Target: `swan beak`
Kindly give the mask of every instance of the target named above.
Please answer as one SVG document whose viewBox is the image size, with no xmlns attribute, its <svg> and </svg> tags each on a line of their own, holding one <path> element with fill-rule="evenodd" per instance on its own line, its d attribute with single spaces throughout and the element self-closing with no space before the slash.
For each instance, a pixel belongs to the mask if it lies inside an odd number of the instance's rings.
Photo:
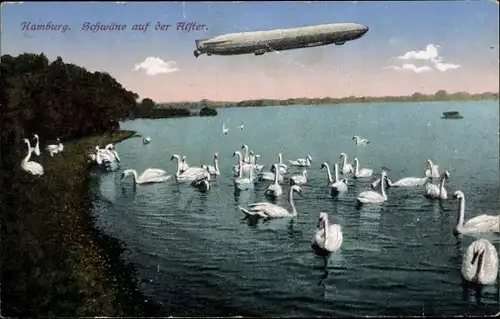
<svg viewBox="0 0 500 319">
<path fill-rule="evenodd" d="M 122 173 L 121 178 L 122 179 L 124 179 L 125 175 L 125 174 Z"/>
<path fill-rule="evenodd" d="M 172 156 L 171 159 L 172 160 L 176 157 Z"/>
</svg>

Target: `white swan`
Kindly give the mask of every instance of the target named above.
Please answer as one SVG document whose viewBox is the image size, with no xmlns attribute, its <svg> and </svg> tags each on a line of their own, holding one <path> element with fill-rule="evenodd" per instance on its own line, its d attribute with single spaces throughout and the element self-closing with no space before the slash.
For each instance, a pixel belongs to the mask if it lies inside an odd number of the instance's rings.
<svg viewBox="0 0 500 319">
<path fill-rule="evenodd" d="M 48 151 L 51 156 L 53 156 L 58 153 L 62 151 L 63 150 L 63 146 L 59 138 L 55 139 L 57 140 L 58 144 L 54 144 L 48 145 L 46 146 L 45 150 Z"/>
<path fill-rule="evenodd" d="M 441 178 L 440 185 L 438 186 L 432 183 L 433 178 L 429 178 L 425 186 L 426 197 L 433 199 L 440 199 L 444 200 L 448 198 L 446 189 L 444 186 L 445 182 L 450 176 L 449 172 L 445 171 L 442 175 Z"/>
<path fill-rule="evenodd" d="M 247 216 L 252 217 L 261 217 L 266 219 L 270 218 L 293 217 L 297 216 L 297 213 L 293 199 L 293 192 L 297 192 L 301 196 L 303 196 L 301 188 L 297 185 L 293 185 L 289 191 L 289 201 L 291 208 L 291 213 L 286 209 L 282 207 L 268 202 L 264 202 L 249 204 L 248 210 L 240 206 L 239 209 Z"/>
<path fill-rule="evenodd" d="M 242 122 L 239 126 L 240 130 L 243 130 L 244 128 L 244 123 Z"/>
<path fill-rule="evenodd" d="M 120 158 L 118 153 L 115 148 L 113 144 L 109 144 L 105 146 L 105 151 L 109 153 L 112 157 L 113 158 L 118 162 L 120 162 Z"/>
<path fill-rule="evenodd" d="M 279 177 L 280 175 L 276 166 L 280 164 L 272 164 L 271 169 L 274 173 L 274 181 L 266 189 L 264 194 L 273 198 L 276 198 L 282 195 L 283 191 L 281 186 L 279 183 Z"/>
<path fill-rule="evenodd" d="M 237 189 L 241 190 L 245 190 L 254 189 L 254 184 L 255 182 L 253 178 L 253 168 L 249 169 L 249 176 L 247 177 L 243 177 L 243 165 L 241 157 L 241 153 L 237 152 L 235 152 L 234 154 L 233 152 L 233 157 L 239 154 L 239 170 L 238 177 L 235 178 L 234 183 Z M 251 164 L 246 164 L 249 165 Z"/>
<path fill-rule="evenodd" d="M 342 162 L 342 165 L 341 174 L 345 174 L 352 173 L 354 170 L 351 164 L 349 163 L 347 163 L 347 154 L 345 153 L 341 153 L 339 157 L 339 158 Z"/>
<path fill-rule="evenodd" d="M 216 176 L 220 175 L 220 173 L 218 161 L 218 152 L 214 153 L 214 166 L 208 165 L 202 165 L 202 168 L 207 169 L 210 174 L 212 175 L 216 175 Z"/>
<path fill-rule="evenodd" d="M 291 177 L 290 178 L 290 185 L 299 185 L 306 184 L 308 181 L 308 174 L 306 169 L 303 169 L 302 174 L 300 175 L 295 175 Z"/>
<path fill-rule="evenodd" d="M 108 150 L 100 149 L 99 146 L 96 146 L 96 151 L 95 160 L 98 165 L 102 165 L 109 164 L 113 163 L 115 160 L 114 156 L 109 152 L 106 151 Z"/>
<path fill-rule="evenodd" d="M 426 162 L 426 167 L 424 172 L 427 177 L 439 178 L 440 177 L 439 172 L 439 166 L 434 164 L 433 163 L 431 159 L 428 159 Z"/>
<path fill-rule="evenodd" d="M 150 168 L 146 169 L 139 177 L 136 170 L 132 169 L 128 169 L 123 172 L 121 176 L 121 180 L 128 176 L 133 176 L 134 184 L 143 184 L 158 183 L 165 182 L 173 176 L 168 175 L 166 171 L 161 169 Z"/>
<path fill-rule="evenodd" d="M 243 159 L 242 155 L 240 151 L 236 151 L 233 153 L 233 157 L 237 155 L 238 155 L 238 163 L 233 166 L 233 172 L 237 173 L 236 174 L 235 176 L 239 176 L 240 167 L 241 167 L 244 174 L 246 174 L 251 170 L 255 170 L 255 166 L 251 164 L 245 163 L 243 163 Z"/>
<path fill-rule="evenodd" d="M 305 159 L 300 158 L 294 161 L 290 160 L 289 159 L 289 163 L 293 166 L 304 167 L 308 167 L 310 166 L 312 161 L 312 157 L 309 155 L 307 155 Z"/>
<path fill-rule="evenodd" d="M 279 153 L 278 156 L 278 164 L 280 164 L 280 167 L 279 165 L 278 169 L 281 174 L 285 174 L 288 173 L 288 169 L 287 165 L 283 163 L 282 153 Z"/>
<path fill-rule="evenodd" d="M 357 158 L 355 156 L 354 161 L 354 177 L 356 178 L 360 178 L 371 177 L 373 173 L 373 170 L 371 169 L 365 168 L 359 169 L 359 162 Z"/>
<path fill-rule="evenodd" d="M 260 172 L 258 175 L 258 180 L 261 181 L 274 181 L 276 173 L 278 175 L 278 182 L 283 184 L 284 178 L 283 176 L 279 171 L 280 164 L 272 164 L 278 167 L 275 174 L 272 167 L 270 172 Z"/>
<path fill-rule="evenodd" d="M 32 153 L 32 149 L 30 144 L 29 139 L 25 138 L 22 140 L 27 144 L 28 148 L 28 152 L 26 156 L 21 162 L 21 168 L 25 171 L 33 175 L 37 176 L 41 176 L 44 174 L 44 170 L 42 166 L 38 163 L 33 161 L 29 161 Z"/>
<path fill-rule="evenodd" d="M 318 228 L 312 242 L 312 247 L 320 250 L 328 252 L 332 252 L 337 250 L 341 247 L 343 240 L 343 236 L 341 226 L 337 224 L 329 224 L 328 217 L 327 213 L 321 212 L 319 218 L 317 226 Z"/>
<path fill-rule="evenodd" d="M 243 159 L 242 158 L 243 163 L 247 164 L 251 164 L 250 158 L 249 149 L 248 145 L 244 144 L 243 144 L 241 148 L 245 150 L 245 153 Z"/>
<path fill-rule="evenodd" d="M 33 149 L 33 153 L 37 156 L 40 156 L 39 140 L 39 136 L 36 134 L 34 134 L 34 138 L 36 141 L 36 143 Z"/>
<path fill-rule="evenodd" d="M 151 138 L 149 137 L 144 137 L 143 140 L 143 144 L 149 144 L 151 142 Z"/>
<path fill-rule="evenodd" d="M 200 175 L 202 175 L 206 173 L 206 169 L 194 167 L 191 167 L 181 173 L 181 169 L 180 171 L 181 158 L 178 154 L 174 154 L 171 158 L 171 160 L 176 159 L 177 161 L 175 177 L 177 181 L 193 181 L 201 177 Z"/>
<path fill-rule="evenodd" d="M 200 191 L 205 192 L 209 191 L 210 187 L 210 184 L 209 177 L 206 175 L 194 181 L 190 184 L 193 186 L 199 189 Z"/>
<path fill-rule="evenodd" d="M 339 180 L 338 167 L 338 163 L 334 163 L 334 171 L 335 179 L 333 179 L 330 170 L 328 163 L 324 162 L 321 166 L 321 169 L 326 168 L 327 170 L 328 183 L 330 190 L 330 194 L 333 196 L 340 192 L 344 192 L 348 190 L 347 181 L 345 178 L 341 180 Z"/>
<path fill-rule="evenodd" d="M 355 140 L 356 145 L 366 145 L 370 143 L 369 140 L 365 139 L 361 139 L 358 135 L 356 135 L 351 138 L 354 140 Z"/>
<path fill-rule="evenodd" d="M 222 131 L 224 135 L 227 135 L 229 130 L 229 129 L 225 127 L 225 123 L 223 123 L 222 127 Z"/>
<path fill-rule="evenodd" d="M 428 181 L 430 177 L 416 178 L 418 177 L 409 177 L 403 178 L 395 182 L 391 182 L 393 181 L 387 175 L 385 179 L 386 185 L 386 187 L 412 187 L 421 186 L 425 185 Z M 377 179 L 372 183 L 371 188 L 373 189 L 377 187 L 380 182 L 380 179 Z"/>
<path fill-rule="evenodd" d="M 187 162 L 187 158 L 186 156 L 182 156 L 180 164 L 180 169 L 181 173 L 185 171 L 190 168 L 189 164 Z"/>
<path fill-rule="evenodd" d="M 459 200 L 459 209 L 456 228 L 455 226 L 454 231 L 454 236 L 463 233 L 471 233 L 500 232 L 500 215 L 487 215 L 485 214 L 477 216 L 471 219 L 464 223 L 465 199 L 464 193 L 459 190 L 454 193 L 453 198 Z"/>
<path fill-rule="evenodd" d="M 366 191 L 362 192 L 356 197 L 356 201 L 360 204 L 381 203 L 387 201 L 387 196 L 385 192 L 385 182 L 383 182 L 384 179 L 387 174 L 385 170 L 382 170 L 380 179 L 381 189 L 381 193 L 380 193 L 373 191 Z"/>
<path fill-rule="evenodd" d="M 483 285 L 493 284 L 496 281 L 498 273 L 498 252 L 492 243 L 485 239 L 478 239 L 471 244 L 467 249 L 463 257 L 461 271 L 462 276 L 466 281 Z"/>
</svg>

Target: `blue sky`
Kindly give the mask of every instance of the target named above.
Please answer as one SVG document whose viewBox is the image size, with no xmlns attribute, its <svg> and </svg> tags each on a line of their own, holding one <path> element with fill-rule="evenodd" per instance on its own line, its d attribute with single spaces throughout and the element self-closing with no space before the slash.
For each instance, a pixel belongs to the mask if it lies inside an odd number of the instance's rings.
<svg viewBox="0 0 500 319">
<path fill-rule="evenodd" d="M 59 55 L 65 60 L 95 70 L 108 71 L 126 86 L 143 96 L 151 96 L 158 100 L 182 100 L 206 97 L 212 99 L 239 99 L 265 97 L 281 97 L 291 86 L 298 96 L 331 95 L 382 95 L 407 94 L 416 91 L 433 92 L 441 88 L 450 90 L 487 91 L 498 86 L 498 5 L 490 1 L 424 1 L 402 2 L 330 2 L 326 3 L 278 2 L 214 3 L 207 2 L 101 3 L 35 3 L 7 4 L 2 7 L 2 53 L 16 55 L 23 52 L 43 52 L 53 59 Z M 302 26 L 338 22 L 354 22 L 369 26 L 371 30 L 363 37 L 339 47 L 329 46 L 267 54 L 260 56 L 249 55 L 233 57 L 203 56 L 197 59 L 193 58 L 194 40 L 226 33 Z M 413 72 L 411 68 L 391 68 L 391 58 L 403 55 L 407 52 L 424 50 L 430 44 L 436 45 L 443 60 L 461 67 L 443 72 Z M 156 57 L 175 66 L 176 72 L 148 75 L 140 70 L 133 71 L 135 65 L 148 57 Z M 155 32 L 154 27 L 158 22 L 173 25 L 181 20 L 207 25 L 208 31 L 179 32 L 173 29 Z M 56 31 L 21 31 L 23 21 L 35 23 L 67 24 L 71 30 L 64 33 Z M 127 31 L 84 32 L 80 30 L 85 22 L 127 24 Z M 147 32 L 131 31 L 132 25 L 152 22 Z M 475 79 L 468 87 L 456 79 Z M 383 87 L 373 82 L 387 81 Z"/>
</svg>

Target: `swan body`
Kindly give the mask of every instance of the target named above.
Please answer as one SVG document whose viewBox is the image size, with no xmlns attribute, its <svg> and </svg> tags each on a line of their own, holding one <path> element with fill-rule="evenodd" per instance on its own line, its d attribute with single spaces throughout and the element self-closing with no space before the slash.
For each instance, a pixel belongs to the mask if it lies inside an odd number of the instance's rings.
<svg viewBox="0 0 500 319">
<path fill-rule="evenodd" d="M 418 178 L 416 177 L 409 177 L 403 178 L 395 182 L 392 182 L 389 177 L 388 175 L 386 178 L 387 186 L 390 187 L 410 187 L 423 186 L 428 181 L 429 177 Z"/>
<path fill-rule="evenodd" d="M 447 191 L 445 187 L 444 186 L 445 182 L 449 177 L 450 175 L 448 171 L 445 171 L 442 175 L 440 185 L 438 186 L 432 183 L 432 178 L 429 178 L 426 183 L 425 186 L 426 197 L 433 199 L 447 200 L 447 195 Z"/>
<path fill-rule="evenodd" d="M 321 165 L 321 169 L 326 168 L 327 170 L 327 174 L 328 182 L 330 190 L 330 194 L 333 196 L 341 192 L 344 192 L 348 190 L 347 181 L 347 179 L 345 179 L 339 180 L 338 167 L 338 163 L 334 163 L 334 169 L 335 179 L 333 179 L 330 170 L 329 165 L 325 162 Z"/>
<path fill-rule="evenodd" d="M 337 250 L 341 247 L 343 240 L 343 236 L 341 226 L 337 224 L 329 224 L 328 217 L 327 213 L 321 212 L 319 218 L 317 227 L 318 227 L 312 242 L 312 247 L 328 252 L 332 252 Z"/>
<path fill-rule="evenodd" d="M 275 170 L 274 172 L 272 166 L 270 172 L 262 172 L 258 174 L 258 180 L 262 181 L 266 180 L 267 181 L 273 181 L 275 180 L 275 176 L 277 173 L 278 181 L 279 183 L 283 183 L 284 179 L 283 175 L 280 173 L 279 168 L 281 165 L 285 165 L 283 164 L 274 164 L 276 168 L 276 172 Z"/>
<path fill-rule="evenodd" d="M 498 273 L 498 252 L 492 243 L 485 239 L 478 239 L 469 246 L 463 256 L 461 271 L 462 276 L 466 281 L 483 285 L 493 284 L 496 281 Z"/>
<path fill-rule="evenodd" d="M 249 169 L 249 176 L 247 177 L 243 177 L 243 166 L 242 162 L 241 153 L 239 152 L 233 152 L 233 157 L 237 155 L 239 155 L 239 173 L 237 178 L 235 178 L 234 183 L 237 189 L 241 190 L 245 190 L 254 189 L 254 182 L 255 182 L 253 178 L 253 169 Z"/>
<path fill-rule="evenodd" d="M 309 155 L 307 155 L 305 159 L 300 158 L 294 161 L 293 160 L 289 160 L 290 165 L 294 166 L 303 167 L 308 167 L 310 166 L 312 161 L 312 157 Z"/>
<path fill-rule="evenodd" d="M 290 178 L 290 185 L 301 185 L 306 184 L 308 180 L 308 176 L 307 171 L 308 170 L 304 169 L 301 175 L 295 175 L 291 177 Z"/>
<path fill-rule="evenodd" d="M 58 144 L 54 144 L 48 145 L 46 146 L 45 150 L 48 151 L 51 156 L 53 156 L 58 153 L 63 151 L 64 148 L 58 137 L 57 140 Z"/>
<path fill-rule="evenodd" d="M 356 178 L 360 178 L 371 177 L 373 173 L 373 170 L 371 169 L 365 168 L 359 169 L 359 162 L 357 158 L 355 156 L 354 161 L 354 177 Z"/>
<path fill-rule="evenodd" d="M 366 191 L 362 192 L 356 197 L 356 201 L 360 204 L 369 204 L 374 203 L 372 204 L 381 203 L 387 201 L 387 196 L 385 192 L 385 184 L 383 181 L 387 173 L 383 170 L 382 170 L 380 179 L 381 189 L 381 193 L 380 193 L 373 191 Z"/>
<path fill-rule="evenodd" d="M 142 141 L 143 141 L 143 144 L 149 144 L 151 142 L 151 138 L 149 137 L 144 137 Z"/>
<path fill-rule="evenodd" d="M 230 129 L 226 128 L 225 123 L 223 123 L 222 128 L 222 133 L 225 135 L 227 135 L 229 130 Z"/>
<path fill-rule="evenodd" d="M 457 224 L 454 230 L 454 234 L 457 235 L 463 233 L 478 233 L 493 232 L 500 233 L 500 215 L 489 215 L 483 214 L 470 219 L 464 223 L 465 199 L 464 193 L 461 191 L 455 191 L 453 198 L 459 200 L 459 211 L 457 220 Z"/>
<path fill-rule="evenodd" d="M 202 165 L 202 168 L 206 169 L 212 175 L 216 175 L 216 176 L 220 175 L 220 173 L 218 161 L 218 153 L 214 153 L 214 166 L 208 165 Z"/>
<path fill-rule="evenodd" d="M 298 214 L 297 213 L 293 199 L 293 193 L 296 192 L 302 197 L 302 191 L 299 185 L 293 185 L 289 191 L 289 201 L 291 208 L 291 212 L 284 208 L 280 206 L 268 202 L 254 203 L 247 206 L 250 206 L 246 209 L 240 206 L 239 209 L 248 217 L 259 217 L 267 219 L 271 218 L 294 217 Z"/>
<path fill-rule="evenodd" d="M 36 141 L 36 143 L 33 149 L 33 153 L 37 156 L 40 156 L 39 140 L 39 136 L 36 134 L 34 134 L 34 138 Z"/>
<path fill-rule="evenodd" d="M 30 160 L 33 149 L 31 147 L 29 140 L 26 138 L 22 140 L 27 144 L 28 150 L 28 152 L 26 156 L 21 162 L 21 168 L 25 171 L 33 175 L 37 176 L 41 176 L 44 174 L 44 170 L 41 164 L 38 163 Z"/>
<path fill-rule="evenodd" d="M 150 168 L 146 169 L 139 177 L 137 171 L 133 169 L 129 169 L 125 170 L 122 174 L 121 179 L 123 179 L 128 176 L 133 176 L 134 184 L 141 184 L 158 183 L 165 182 L 173 176 L 167 174 L 167 172 L 161 169 Z"/>
<path fill-rule="evenodd" d="M 274 173 L 274 181 L 267 188 L 264 194 L 273 198 L 276 198 L 282 195 L 283 191 L 281 186 L 279 183 L 279 177 L 280 175 L 278 171 L 277 166 L 280 164 L 273 164 L 271 168 L 271 169 Z"/>
<path fill-rule="evenodd" d="M 439 172 L 439 166 L 434 164 L 433 164 L 432 160 L 428 159 L 426 162 L 426 168 L 424 172 L 426 177 L 438 178 L 440 177 Z"/>
<path fill-rule="evenodd" d="M 342 162 L 342 165 L 341 174 L 346 174 L 350 173 L 354 171 L 352 164 L 348 163 L 347 162 L 347 154 L 345 153 L 341 153 L 339 158 Z"/>
<path fill-rule="evenodd" d="M 356 145 L 366 145 L 370 143 L 369 140 L 360 138 L 358 135 L 356 135 L 351 139 L 355 140 Z"/>
</svg>

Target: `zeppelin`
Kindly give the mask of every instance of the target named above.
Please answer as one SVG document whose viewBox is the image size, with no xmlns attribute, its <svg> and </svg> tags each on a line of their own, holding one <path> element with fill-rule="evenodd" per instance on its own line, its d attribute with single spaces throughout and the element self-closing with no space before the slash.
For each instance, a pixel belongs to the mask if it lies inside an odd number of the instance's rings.
<svg viewBox="0 0 500 319">
<path fill-rule="evenodd" d="M 267 52 L 304 48 L 320 46 L 331 44 L 342 45 L 347 41 L 355 40 L 361 38 L 369 29 L 367 26 L 353 23 L 336 23 L 285 29 L 278 29 L 263 31 L 258 31 L 235 33 L 227 34 L 209 38 L 195 40 L 196 48 L 193 55 L 197 58 L 200 54 L 215 55 L 230 55 L 249 54 L 262 55 Z"/>
</svg>

